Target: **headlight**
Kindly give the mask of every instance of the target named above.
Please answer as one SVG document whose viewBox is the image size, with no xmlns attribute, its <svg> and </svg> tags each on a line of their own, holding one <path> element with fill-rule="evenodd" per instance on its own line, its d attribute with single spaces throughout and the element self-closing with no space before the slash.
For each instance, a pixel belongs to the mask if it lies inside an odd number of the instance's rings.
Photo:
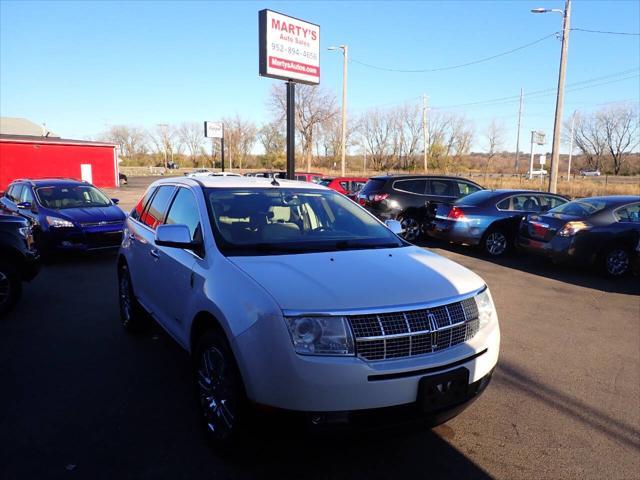
<svg viewBox="0 0 640 480">
<path fill-rule="evenodd" d="M 57 217 L 50 216 L 46 216 L 46 222 L 47 222 L 49 226 L 56 228 L 73 228 L 74 224 L 71 222 L 67 220 Z"/>
<path fill-rule="evenodd" d="M 477 305 L 478 310 L 479 324 L 479 329 L 482 329 L 490 323 L 497 320 L 497 316 L 490 292 L 488 288 L 487 288 L 474 297 Z"/>
<path fill-rule="evenodd" d="M 589 223 L 581 221 L 569 221 L 564 226 L 558 233 L 559 236 L 572 236 L 580 231 L 589 229 L 592 227 Z"/>
<path fill-rule="evenodd" d="M 351 331 L 346 317 L 327 316 L 325 317 L 287 317 L 285 318 L 294 348 L 297 353 L 311 355 L 354 355 L 354 343 Z"/>
</svg>

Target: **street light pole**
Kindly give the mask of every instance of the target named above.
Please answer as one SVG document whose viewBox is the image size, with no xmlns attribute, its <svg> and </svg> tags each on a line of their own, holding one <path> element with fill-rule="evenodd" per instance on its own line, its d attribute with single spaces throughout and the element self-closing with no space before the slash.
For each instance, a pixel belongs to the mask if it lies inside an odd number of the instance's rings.
<svg viewBox="0 0 640 480">
<path fill-rule="evenodd" d="M 334 50 L 341 49 L 343 52 L 343 79 L 342 94 L 341 123 L 342 121 L 341 130 L 341 173 L 343 177 L 346 176 L 346 119 L 347 89 L 348 67 L 348 45 L 341 45 L 338 47 L 329 47 L 328 50 Z"/>
<path fill-rule="evenodd" d="M 559 73 L 553 137 L 549 185 L 549 193 L 557 193 L 557 182 L 559 162 L 559 151 L 561 137 L 565 76 L 570 26 L 571 0 L 566 0 L 564 11 L 556 9 L 535 9 L 531 11 L 534 13 L 544 13 L 551 12 L 563 14 L 563 21 L 562 42 Z"/>
</svg>

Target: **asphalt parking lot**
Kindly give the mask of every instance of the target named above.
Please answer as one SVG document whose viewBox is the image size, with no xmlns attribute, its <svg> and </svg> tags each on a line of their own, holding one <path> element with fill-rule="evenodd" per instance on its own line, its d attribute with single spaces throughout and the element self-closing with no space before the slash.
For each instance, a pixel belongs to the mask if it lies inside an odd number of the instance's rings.
<svg viewBox="0 0 640 480">
<path fill-rule="evenodd" d="M 187 355 L 157 328 L 136 337 L 122 331 L 118 317 L 115 254 L 62 258 L 45 267 L 39 276 L 25 287 L 24 297 L 13 313 L 0 322 L 0 478 L 264 478 L 268 476 L 310 478 L 570 478 L 638 479 L 640 470 L 640 278 L 611 281 L 585 270 L 558 267 L 530 258 L 511 257 L 494 263 L 465 248 L 427 242 L 423 245 L 474 270 L 486 280 L 494 296 L 502 330 L 501 357 L 492 383 L 482 397 L 460 416 L 434 430 L 382 431 L 360 436 L 311 437 L 272 431 L 260 432 L 239 451 L 222 456 L 207 447 L 199 426 Z M 129 185 L 112 194 L 128 211 L 151 179 L 132 178 Z"/>
</svg>

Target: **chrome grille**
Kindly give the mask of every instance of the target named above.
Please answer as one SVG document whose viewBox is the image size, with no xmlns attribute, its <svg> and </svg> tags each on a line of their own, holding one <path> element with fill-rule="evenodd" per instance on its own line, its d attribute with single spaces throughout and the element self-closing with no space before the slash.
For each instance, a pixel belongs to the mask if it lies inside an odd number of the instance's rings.
<svg viewBox="0 0 640 480">
<path fill-rule="evenodd" d="M 119 225 L 123 224 L 123 220 L 117 220 L 115 221 L 106 221 L 90 222 L 86 222 L 79 224 L 83 227 L 107 226 L 112 225 Z"/>
<path fill-rule="evenodd" d="M 354 315 L 348 317 L 356 340 L 356 351 L 358 356 L 369 361 L 410 357 L 440 351 L 467 341 L 475 336 L 479 328 L 478 311 L 474 298 L 468 298 L 463 301 L 427 309 L 390 313 Z"/>
</svg>

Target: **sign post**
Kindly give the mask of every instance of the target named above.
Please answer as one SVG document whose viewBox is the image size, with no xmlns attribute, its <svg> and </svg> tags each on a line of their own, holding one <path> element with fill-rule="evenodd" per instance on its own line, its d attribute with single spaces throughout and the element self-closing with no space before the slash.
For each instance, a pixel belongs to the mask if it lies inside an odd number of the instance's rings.
<svg viewBox="0 0 640 480">
<path fill-rule="evenodd" d="M 225 168 L 224 155 L 224 126 L 222 122 L 204 121 L 205 138 L 212 138 L 212 157 L 214 154 L 214 147 L 215 139 L 220 139 L 221 151 L 221 170 L 223 173 Z M 215 162 L 216 161 L 212 160 L 213 166 L 215 169 Z"/>
<path fill-rule="evenodd" d="M 264 9 L 259 12 L 259 75 L 286 81 L 287 153 L 287 178 L 294 179 L 295 167 L 295 82 L 310 85 L 318 85 L 320 81 L 320 26 L 270 10 Z"/>
</svg>

